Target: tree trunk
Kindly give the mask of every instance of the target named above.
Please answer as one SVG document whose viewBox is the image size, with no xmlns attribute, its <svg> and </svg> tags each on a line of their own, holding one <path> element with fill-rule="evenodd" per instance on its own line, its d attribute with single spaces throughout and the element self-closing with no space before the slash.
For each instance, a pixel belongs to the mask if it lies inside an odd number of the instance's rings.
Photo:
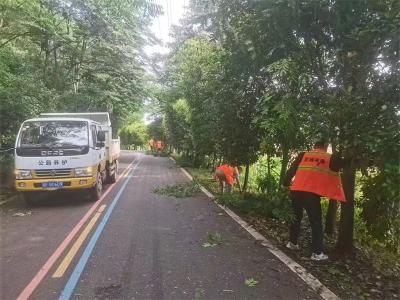
<svg viewBox="0 0 400 300">
<path fill-rule="evenodd" d="M 58 63 L 57 50 L 58 46 L 56 42 L 54 42 L 52 51 L 53 50 L 54 68 L 54 73 L 53 75 L 54 85 L 57 90 L 59 89 L 59 68 Z"/>
<path fill-rule="evenodd" d="M 336 217 L 337 213 L 337 209 L 338 205 L 336 200 L 329 199 L 329 204 L 326 216 L 325 233 L 331 236 L 333 236 L 335 232 Z"/>
<path fill-rule="evenodd" d="M 270 194 L 272 189 L 271 186 L 271 179 L 272 181 L 271 172 L 271 158 L 270 154 L 267 154 L 267 175 L 268 173 L 267 185 L 266 190 L 267 194 Z M 266 191 L 261 191 L 264 192 Z"/>
<path fill-rule="evenodd" d="M 218 156 L 214 153 L 213 153 L 211 165 L 211 172 L 213 172 L 215 168 L 215 164 L 217 157 Z"/>
<path fill-rule="evenodd" d="M 243 192 L 247 190 L 248 183 L 249 177 L 249 169 L 250 165 L 247 161 L 245 168 L 245 176 L 242 190 Z"/>
<path fill-rule="evenodd" d="M 223 156 L 221 155 L 219 159 L 218 166 L 220 166 L 221 165 L 223 160 Z"/>
<path fill-rule="evenodd" d="M 356 168 L 352 165 L 344 169 L 342 179 L 342 183 L 344 191 L 346 198 L 346 202 L 341 204 L 341 214 L 340 219 L 339 234 L 337 242 L 336 247 L 339 253 L 344 254 L 352 254 L 353 250 L 354 217 L 354 202 L 355 180 Z"/>
<path fill-rule="evenodd" d="M 338 201 L 330 199 L 329 200 L 329 204 L 326 216 L 325 231 L 326 234 L 330 236 L 334 236 L 336 227 L 336 220 L 338 205 Z M 332 154 L 335 155 L 338 153 L 336 148 L 336 144 L 332 143 L 331 145 L 332 149 Z"/>
<path fill-rule="evenodd" d="M 283 148 L 282 151 L 281 169 L 280 174 L 279 182 L 279 186 L 281 186 L 287 169 L 287 167 L 289 160 L 289 153 L 288 149 Z"/>
</svg>

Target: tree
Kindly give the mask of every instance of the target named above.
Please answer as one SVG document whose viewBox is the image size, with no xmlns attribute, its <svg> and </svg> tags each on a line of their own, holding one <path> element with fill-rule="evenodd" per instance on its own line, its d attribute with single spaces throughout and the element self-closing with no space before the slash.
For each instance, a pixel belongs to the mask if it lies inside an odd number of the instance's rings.
<svg viewBox="0 0 400 300">
<path fill-rule="evenodd" d="M 139 52 L 146 41 L 142 38 L 152 17 L 159 12 L 159 6 L 145 0 L 133 1 L 125 0 L 106 4 L 99 0 L 66 2 L 62 1 L 14 1 L 6 0 L 2 2 L 0 14 L 0 71 L 1 121 L 1 148 L 12 146 L 19 123 L 26 118 L 37 115 L 45 111 L 106 111 L 110 112 L 115 130 L 120 126 L 133 110 L 137 110 L 145 96 L 143 85 L 143 65 Z M 8 112 L 12 112 L 11 118 L 7 118 Z"/>
<path fill-rule="evenodd" d="M 129 146 L 140 147 L 146 146 L 149 140 L 148 132 L 147 131 L 147 127 L 144 123 L 140 122 L 134 122 L 124 127 L 119 130 L 119 135 L 121 139 L 121 144 L 125 146 Z"/>
<path fill-rule="evenodd" d="M 182 98 L 173 103 L 169 105 L 165 108 L 164 115 L 163 123 L 164 131 L 166 135 L 167 143 L 172 146 L 180 152 L 185 150 L 186 155 L 193 150 L 193 143 L 192 136 L 190 130 L 190 110 L 186 100 Z"/>
<path fill-rule="evenodd" d="M 156 140 L 165 141 L 165 135 L 162 124 L 163 123 L 163 119 L 160 117 L 158 118 L 157 118 L 147 126 L 147 133 L 150 138 Z"/>
<path fill-rule="evenodd" d="M 193 148 L 193 163 L 197 165 L 201 164 L 203 157 L 216 152 L 216 148 L 219 143 L 216 138 L 216 132 L 218 129 L 216 122 L 218 110 L 216 103 L 220 86 L 219 84 L 223 67 L 221 63 L 223 53 L 220 50 L 217 45 L 202 39 L 195 39 L 187 41 L 184 47 L 171 59 L 174 65 L 174 69 L 172 75 L 176 85 L 182 92 L 187 102 L 190 117 L 189 121 L 192 138 Z"/>
</svg>

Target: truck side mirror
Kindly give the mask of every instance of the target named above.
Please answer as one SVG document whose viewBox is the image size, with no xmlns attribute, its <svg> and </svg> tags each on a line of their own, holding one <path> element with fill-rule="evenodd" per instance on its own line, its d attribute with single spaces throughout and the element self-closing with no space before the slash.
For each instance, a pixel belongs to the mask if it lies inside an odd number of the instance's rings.
<svg viewBox="0 0 400 300">
<path fill-rule="evenodd" d="M 97 134 L 97 140 L 98 142 L 102 142 L 104 143 L 106 139 L 105 136 L 105 131 L 98 131 Z"/>
</svg>

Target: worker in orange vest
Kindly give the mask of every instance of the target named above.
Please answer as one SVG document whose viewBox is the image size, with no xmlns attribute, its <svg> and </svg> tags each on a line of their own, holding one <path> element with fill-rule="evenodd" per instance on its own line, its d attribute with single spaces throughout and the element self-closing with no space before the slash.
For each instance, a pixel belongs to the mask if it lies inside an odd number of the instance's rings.
<svg viewBox="0 0 400 300">
<path fill-rule="evenodd" d="M 224 192 L 224 185 L 227 192 L 227 193 L 231 193 L 232 192 L 232 188 L 234 184 L 237 184 L 240 191 L 240 183 L 239 179 L 241 168 L 236 166 L 236 163 L 235 165 L 231 166 L 227 164 L 223 164 L 223 165 L 217 167 L 215 172 L 214 179 L 218 180 L 220 184 L 221 194 L 225 193 Z"/>
<path fill-rule="evenodd" d="M 297 243 L 300 232 L 300 227 L 304 209 L 306 210 L 312 231 L 312 260 L 324 260 L 329 259 L 327 255 L 323 253 L 323 238 L 322 215 L 320 199 L 321 196 L 343 202 L 346 201 L 341 182 L 339 170 L 349 163 L 350 160 L 345 160 L 337 155 L 332 155 L 327 152 L 328 143 L 321 141 L 316 143 L 311 151 L 300 153 L 286 173 L 283 182 L 283 186 L 290 187 L 291 193 L 292 206 L 294 214 L 294 219 L 290 227 L 290 240 L 286 247 L 293 250 L 300 249 Z"/>
<path fill-rule="evenodd" d="M 162 141 L 158 141 L 156 142 L 157 148 L 157 149 L 160 153 L 164 148 L 164 143 Z"/>
</svg>

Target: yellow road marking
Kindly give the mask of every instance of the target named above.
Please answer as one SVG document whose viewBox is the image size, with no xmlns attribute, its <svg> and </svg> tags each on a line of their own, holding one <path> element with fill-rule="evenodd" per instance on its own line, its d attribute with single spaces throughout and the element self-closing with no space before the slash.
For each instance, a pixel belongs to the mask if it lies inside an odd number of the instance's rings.
<svg viewBox="0 0 400 300">
<path fill-rule="evenodd" d="M 102 213 L 105 209 L 106 205 L 103 205 L 99 207 L 98 212 L 98 213 Z"/>
<path fill-rule="evenodd" d="M 69 266 L 74 257 L 80 248 L 98 219 L 104 210 L 106 206 L 107 205 L 101 205 L 93 217 L 82 232 L 69 251 L 55 272 L 52 276 L 52 278 L 58 278 L 62 277 Z"/>
</svg>

